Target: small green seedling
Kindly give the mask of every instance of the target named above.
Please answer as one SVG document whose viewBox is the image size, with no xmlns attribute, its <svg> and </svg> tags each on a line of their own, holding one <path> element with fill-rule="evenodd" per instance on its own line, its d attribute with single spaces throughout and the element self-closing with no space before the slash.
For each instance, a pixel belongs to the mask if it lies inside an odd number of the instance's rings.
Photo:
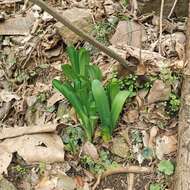
<svg viewBox="0 0 190 190">
<path fill-rule="evenodd" d="M 158 165 L 158 170 L 166 175 L 172 175 L 174 172 L 174 166 L 170 160 L 164 160 L 160 161 L 160 163 Z"/>
<path fill-rule="evenodd" d="M 175 113 L 179 111 L 181 103 L 180 99 L 174 94 L 172 92 L 170 95 L 169 103 L 168 101 L 169 105 L 169 109 L 170 113 L 174 114 Z"/>
<path fill-rule="evenodd" d="M 63 135 L 61 135 L 62 137 L 63 142 L 65 146 L 65 149 L 70 152 L 74 154 L 76 154 L 79 149 L 79 147 L 82 143 L 84 139 L 84 133 L 81 128 L 77 127 L 70 127 L 66 128 L 66 130 L 63 130 Z"/>
</svg>

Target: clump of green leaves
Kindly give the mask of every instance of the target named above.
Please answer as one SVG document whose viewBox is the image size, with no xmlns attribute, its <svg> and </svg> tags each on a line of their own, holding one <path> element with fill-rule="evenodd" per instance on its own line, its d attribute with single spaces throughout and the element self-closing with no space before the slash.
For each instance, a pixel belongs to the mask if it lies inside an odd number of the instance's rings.
<svg viewBox="0 0 190 190">
<path fill-rule="evenodd" d="M 88 140 L 91 141 L 94 133 L 95 125 L 97 119 L 96 114 L 95 104 L 92 93 L 91 86 L 91 81 L 94 79 L 101 80 L 102 76 L 102 74 L 99 68 L 95 65 L 90 65 L 90 58 L 88 53 L 85 49 L 81 48 L 78 52 L 74 47 L 69 47 L 68 49 L 68 53 L 70 61 L 70 64 L 68 64 L 62 65 L 62 69 L 65 77 L 66 77 L 66 81 L 63 83 L 59 80 L 54 79 L 52 83 L 54 87 L 60 91 L 69 101 L 74 108 L 79 118 L 79 120 L 81 124 L 85 131 Z"/>
<path fill-rule="evenodd" d="M 77 127 L 67 127 L 66 130 L 63 130 L 62 140 L 63 140 L 65 147 L 66 150 L 73 153 L 74 154 L 76 153 L 79 148 L 79 147 L 82 143 L 84 139 L 84 134 L 81 128 Z"/>
<path fill-rule="evenodd" d="M 14 170 L 18 175 L 22 177 L 28 174 L 29 170 L 27 168 L 20 165 L 17 165 L 13 168 Z"/>
<path fill-rule="evenodd" d="M 172 114 L 174 114 L 179 111 L 181 103 L 181 102 L 178 96 L 173 93 L 171 93 L 170 96 L 168 103 L 169 112 Z"/>
<path fill-rule="evenodd" d="M 95 31 L 93 31 L 97 40 L 102 43 L 106 45 L 109 45 L 109 41 L 108 41 L 110 33 L 112 32 L 115 27 L 115 23 L 111 23 L 105 20 L 105 21 L 100 22 L 95 25 L 94 30 Z"/>
<path fill-rule="evenodd" d="M 109 151 L 105 151 L 103 149 L 100 153 L 100 159 L 98 161 L 94 161 L 90 156 L 85 155 L 81 158 L 81 162 L 84 168 L 89 169 L 92 173 L 96 174 L 100 174 L 104 172 L 106 169 L 116 167 L 118 164 L 110 159 L 110 155 Z"/>
<path fill-rule="evenodd" d="M 100 81 L 96 80 L 95 79 L 92 83 L 92 90 L 96 105 L 97 110 L 101 121 L 101 130 L 104 141 L 109 141 L 113 132 L 114 128 L 115 128 L 117 123 L 124 104 L 126 100 L 130 95 L 130 91 L 121 91 L 119 87 L 119 83 L 115 82 L 113 82 L 108 85 L 107 92 L 106 91 Z"/>
<path fill-rule="evenodd" d="M 150 184 L 149 190 L 163 190 L 162 186 L 160 184 L 156 183 L 154 184 Z"/>
<path fill-rule="evenodd" d="M 174 166 L 170 160 L 164 160 L 160 161 L 160 163 L 158 165 L 158 170 L 166 175 L 172 175 L 174 172 Z"/>
<path fill-rule="evenodd" d="M 162 80 L 168 84 L 171 85 L 175 83 L 178 78 L 179 77 L 168 68 L 163 68 L 160 73 L 160 75 L 159 75 L 161 80 Z"/>
<path fill-rule="evenodd" d="M 102 137 L 106 141 L 110 140 L 113 131 L 116 126 L 118 120 L 124 104 L 126 100 L 126 98 L 130 96 L 131 91 L 121 91 L 118 82 L 112 82 L 108 85 L 107 90 L 103 86 L 101 82 L 102 77 L 102 73 L 98 67 L 94 65 L 90 65 L 90 58 L 88 52 L 83 48 L 78 51 L 73 47 L 68 48 L 68 52 L 71 64 L 62 65 L 62 69 L 65 76 L 67 80 L 63 83 L 59 80 L 53 80 L 53 86 L 61 92 L 69 101 L 74 108 L 79 118 L 81 124 L 85 131 L 88 140 L 91 141 L 93 136 L 96 123 L 97 119 L 100 118 L 101 124 Z"/>
</svg>

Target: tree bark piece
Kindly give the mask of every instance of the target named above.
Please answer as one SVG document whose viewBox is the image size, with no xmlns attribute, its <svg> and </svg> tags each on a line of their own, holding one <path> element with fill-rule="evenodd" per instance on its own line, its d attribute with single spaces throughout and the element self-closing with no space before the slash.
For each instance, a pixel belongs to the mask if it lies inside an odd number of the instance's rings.
<svg viewBox="0 0 190 190">
<path fill-rule="evenodd" d="M 52 8 L 46 4 L 46 3 L 41 0 L 29 0 L 39 6 L 44 10 L 54 17 L 56 19 L 66 26 L 67 27 L 72 31 L 78 35 L 83 39 L 91 44 L 103 52 L 119 62 L 120 63 L 128 70 L 132 72 L 133 72 L 136 70 L 136 66 L 130 63 L 112 50 L 106 47 L 102 44 L 100 43 L 89 35 L 85 33 L 72 24 L 69 20 L 58 13 Z"/>
<path fill-rule="evenodd" d="M 187 37 L 186 52 L 186 56 L 187 66 L 184 70 L 184 78 L 182 88 L 182 102 L 181 109 L 179 115 L 179 119 L 178 140 L 178 154 L 177 159 L 176 178 L 174 188 L 174 190 L 190 190 L 190 2 L 189 4 L 189 15 L 187 27 Z"/>
</svg>

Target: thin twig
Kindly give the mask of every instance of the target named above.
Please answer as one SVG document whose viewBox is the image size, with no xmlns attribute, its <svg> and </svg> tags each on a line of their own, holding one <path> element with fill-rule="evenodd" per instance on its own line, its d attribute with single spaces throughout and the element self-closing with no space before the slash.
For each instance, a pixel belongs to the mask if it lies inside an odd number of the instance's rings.
<svg viewBox="0 0 190 190">
<path fill-rule="evenodd" d="M 102 179 L 110 175 L 122 173 L 137 173 L 144 174 L 144 173 L 148 174 L 153 172 L 153 169 L 151 167 L 147 167 L 133 166 L 127 166 L 125 167 L 120 167 L 109 169 L 102 174 L 101 179 Z"/>
<path fill-rule="evenodd" d="M 174 0 L 174 2 L 171 10 L 170 11 L 169 15 L 168 16 L 168 20 L 170 18 L 173 13 L 174 10 L 178 1 L 179 0 Z"/>
<path fill-rule="evenodd" d="M 162 37 L 163 23 L 162 24 L 163 16 L 164 2 L 164 0 L 161 1 L 160 15 L 160 29 L 159 36 L 160 34 L 159 39 L 159 53 L 163 52 L 162 51 L 161 45 Z"/>
<path fill-rule="evenodd" d="M 127 190 L 134 190 L 134 185 L 135 177 L 134 173 L 129 173 L 128 177 L 127 175 L 128 186 Z"/>
<path fill-rule="evenodd" d="M 132 72 L 133 72 L 136 70 L 136 66 L 135 65 L 130 63 L 119 55 L 109 48 L 100 43 L 92 37 L 78 28 L 79 27 L 74 26 L 69 20 L 61 15 L 55 10 L 51 7 L 46 4 L 48 3 L 46 3 L 41 0 L 29 0 L 31 1 L 43 9 L 64 25 L 70 29 L 71 31 L 75 33 L 83 39 L 91 44 L 103 52 L 119 62 L 121 64 L 128 70 Z"/>
<path fill-rule="evenodd" d="M 95 183 L 92 188 L 92 190 L 95 190 L 97 188 L 101 181 L 101 175 L 98 175 L 97 179 Z"/>
</svg>

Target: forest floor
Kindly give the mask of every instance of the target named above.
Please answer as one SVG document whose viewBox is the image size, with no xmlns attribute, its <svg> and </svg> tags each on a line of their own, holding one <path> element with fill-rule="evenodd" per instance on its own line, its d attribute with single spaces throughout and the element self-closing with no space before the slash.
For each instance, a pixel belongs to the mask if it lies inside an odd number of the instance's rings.
<svg viewBox="0 0 190 190">
<path fill-rule="evenodd" d="M 0 190 L 16 189 L 21 190 L 72 190 L 76 189 L 87 190 L 91 189 L 108 190 L 172 190 L 176 161 L 178 121 L 178 114 L 181 103 L 180 99 L 182 78 L 182 70 L 185 65 L 184 61 L 186 37 L 186 17 L 176 17 L 173 13 L 169 19 L 163 18 L 160 23 L 160 17 L 153 12 L 142 14 L 131 7 L 126 1 L 102 0 L 97 1 L 89 0 L 73 0 L 67 1 L 46 0 L 47 3 L 69 19 L 74 25 L 90 34 L 100 42 L 110 48 L 137 67 L 136 72 L 131 74 L 124 67 L 108 56 L 100 52 L 90 44 L 84 41 L 63 26 L 39 7 L 29 2 L 24 4 L 24 0 L 0 0 L 0 123 L 1 127 L 0 134 Z M 91 63 L 99 66 L 102 70 L 105 84 L 112 80 L 120 81 L 121 89 L 131 91 L 131 96 L 127 100 L 123 109 L 118 125 L 113 134 L 112 140 L 108 143 L 103 143 L 98 126 L 92 143 L 86 142 L 85 134 L 79 123 L 78 119 L 74 110 L 63 96 L 52 87 L 52 80 L 62 75 L 61 64 L 69 63 L 66 48 L 71 42 L 76 48 L 85 47 L 91 55 Z"/>
</svg>

